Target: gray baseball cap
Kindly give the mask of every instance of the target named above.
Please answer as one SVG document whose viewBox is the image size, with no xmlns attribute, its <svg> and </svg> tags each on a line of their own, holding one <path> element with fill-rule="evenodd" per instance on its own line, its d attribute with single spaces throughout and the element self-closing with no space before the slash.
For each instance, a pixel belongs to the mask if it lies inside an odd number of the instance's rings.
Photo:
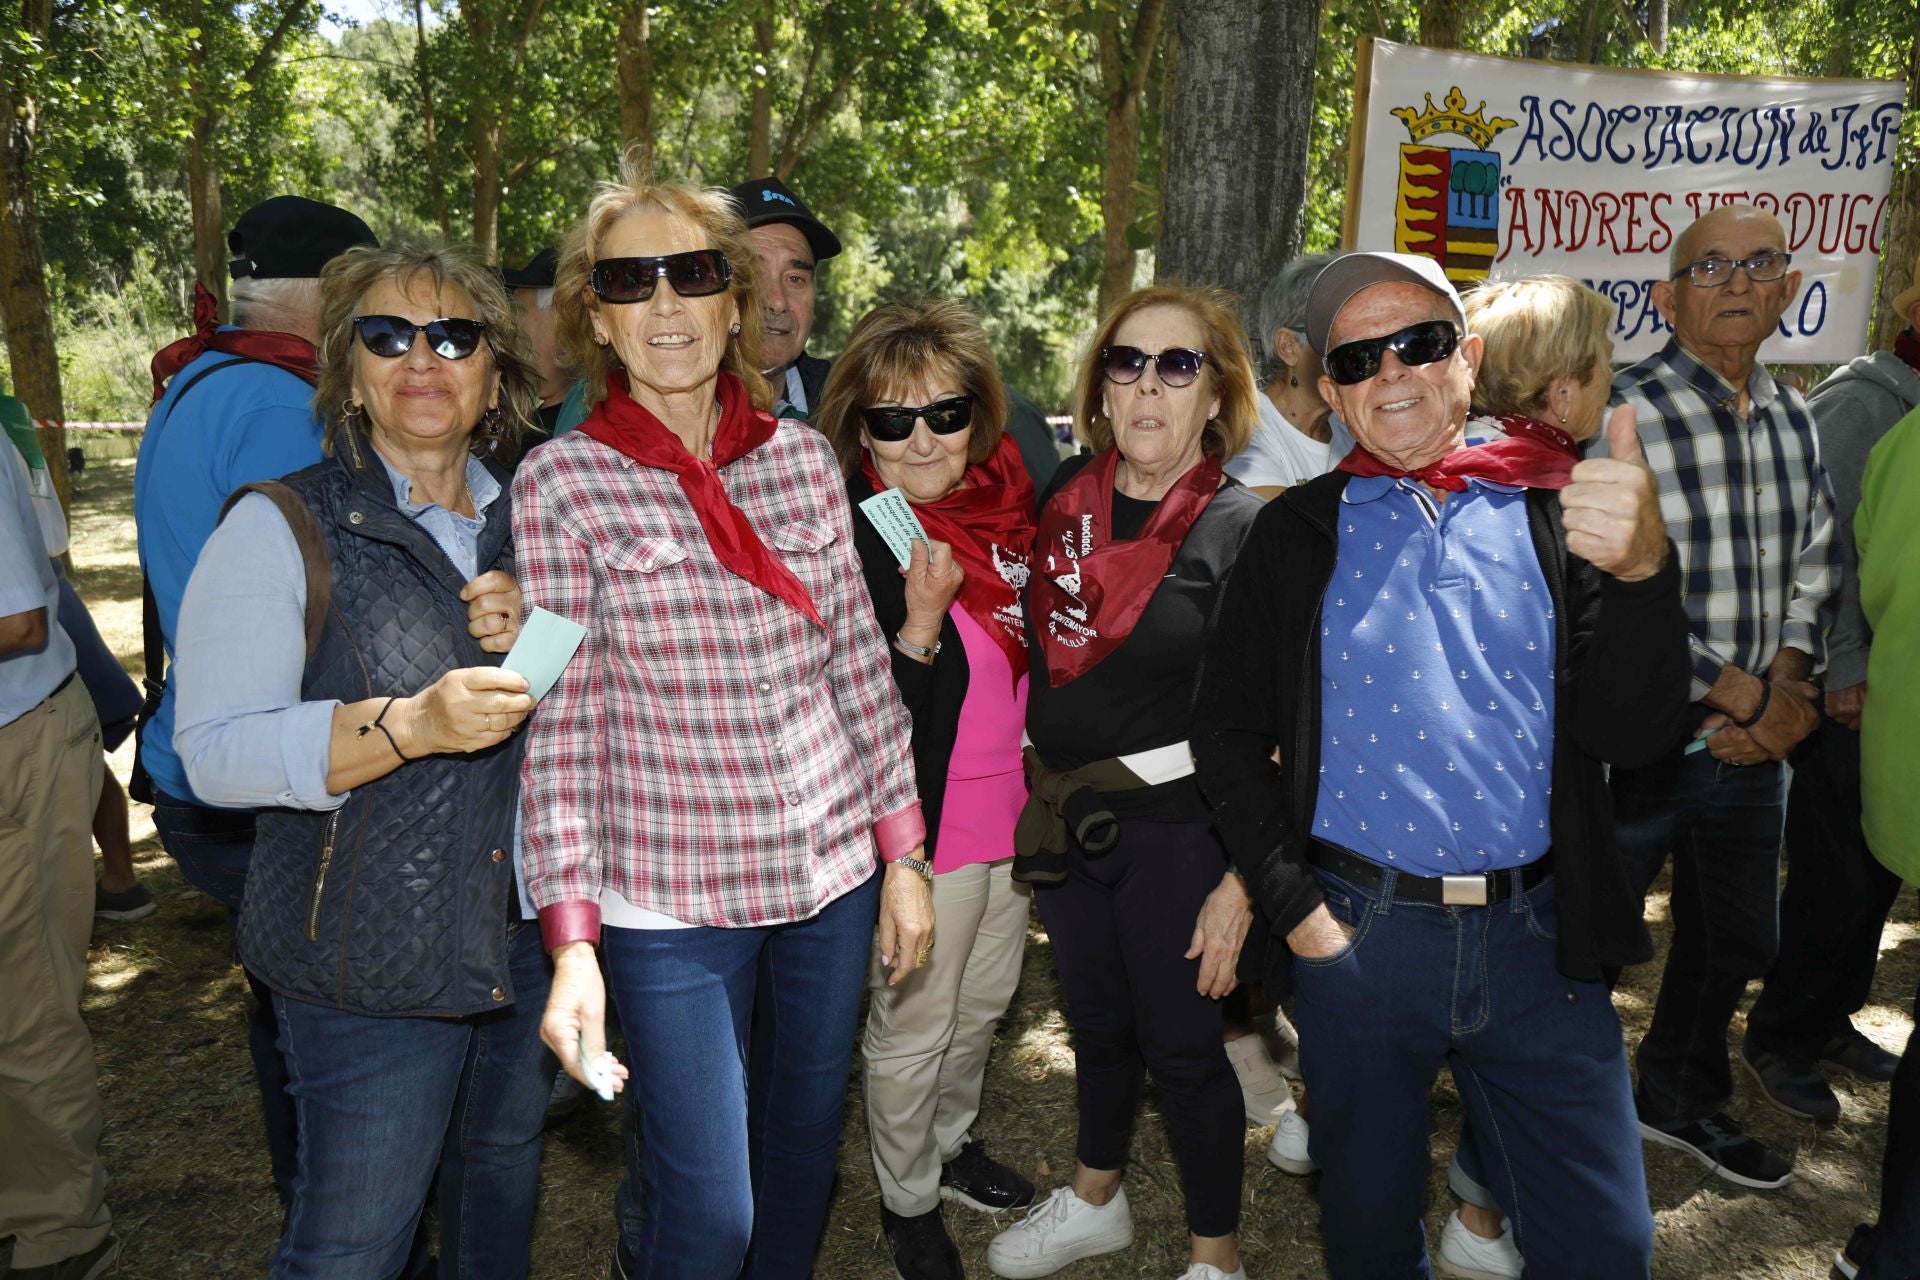
<svg viewBox="0 0 1920 1280">
<path fill-rule="evenodd" d="M 1382 283 L 1411 283 L 1441 295 L 1447 302 L 1462 335 L 1469 331 L 1460 296 L 1438 262 L 1425 256 L 1383 252 L 1356 252 L 1345 254 L 1327 265 L 1315 280 L 1308 301 L 1306 323 L 1308 342 L 1315 353 L 1323 357 L 1327 354 L 1327 341 L 1334 319 L 1344 305 L 1363 289 Z"/>
</svg>

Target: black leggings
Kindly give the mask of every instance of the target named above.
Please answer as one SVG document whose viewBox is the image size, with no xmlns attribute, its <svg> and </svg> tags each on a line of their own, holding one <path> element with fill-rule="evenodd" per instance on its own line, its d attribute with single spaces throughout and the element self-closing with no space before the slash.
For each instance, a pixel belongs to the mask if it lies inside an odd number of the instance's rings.
<svg viewBox="0 0 1920 1280">
<path fill-rule="evenodd" d="M 1192 1234 L 1212 1238 L 1236 1231 L 1243 1170 L 1245 1127 L 1241 1095 L 1223 1045 L 1221 1004 L 1196 991 L 1199 961 L 1184 959 L 1200 908 L 1227 870 L 1227 854 L 1206 824 L 1126 822 L 1117 845 L 1094 859 L 1071 853 L 1066 882 L 1036 891 L 1040 917 L 1048 930 L 1071 1024 L 1076 1060 L 1079 1125 L 1077 1156 L 1091 1170 L 1120 1170 L 1126 1162 L 1145 1069 L 1151 1071 L 1172 1137 Z"/>
</svg>

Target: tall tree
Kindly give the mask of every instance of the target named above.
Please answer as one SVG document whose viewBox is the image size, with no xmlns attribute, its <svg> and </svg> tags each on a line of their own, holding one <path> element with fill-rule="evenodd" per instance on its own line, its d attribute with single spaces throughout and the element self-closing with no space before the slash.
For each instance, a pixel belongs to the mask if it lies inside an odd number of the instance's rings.
<svg viewBox="0 0 1920 1280">
<path fill-rule="evenodd" d="M 747 173 L 754 177 L 765 176 L 772 170 L 772 85 L 775 32 L 774 0 L 766 0 L 756 8 L 751 24 L 756 60 L 752 68 L 748 132 Z M 814 48 L 819 48 L 825 41 L 817 41 Z"/>
<path fill-rule="evenodd" d="M 648 151 L 653 149 L 654 70 L 650 36 L 649 0 L 630 0 L 622 15 L 618 34 L 617 65 L 620 87 L 622 150 L 627 150 L 637 146 Z"/>
<path fill-rule="evenodd" d="M 506 155 L 508 136 L 525 86 L 522 81 L 532 42 L 547 0 L 460 0 L 459 9 L 468 40 L 469 65 L 466 69 L 476 89 L 469 97 L 469 137 L 472 165 L 473 242 L 488 262 L 497 259 L 500 204 L 518 170 L 535 159 L 526 155 L 517 166 L 509 167 Z"/>
<path fill-rule="evenodd" d="M 1175 14 L 1173 36 L 1173 91 L 1165 125 L 1165 173 L 1157 264 L 1159 277 L 1229 288 L 1240 294 L 1243 318 L 1254 333 L 1254 304 L 1266 279 L 1297 252 L 1300 245 L 1313 117 L 1315 49 L 1321 0 L 1215 0 L 1205 5 L 1182 6 Z"/>
<path fill-rule="evenodd" d="M 1103 222 L 1102 257 L 1097 313 L 1102 316 L 1131 288 L 1137 260 L 1140 151 L 1145 91 L 1159 45 L 1165 7 L 1164 0 L 1139 0 L 1137 4 L 1117 3 L 1097 9 L 1099 24 L 1097 30 L 1106 142 L 1101 205 Z"/>
<path fill-rule="evenodd" d="M 1893 298 L 1912 282 L 1915 265 L 1920 256 L 1920 197 L 1920 150 L 1915 144 L 1920 137 L 1920 28 L 1910 38 L 1905 74 L 1906 90 L 1902 143 L 1896 154 L 1896 167 L 1889 196 L 1886 229 L 1882 241 L 1880 282 L 1875 322 L 1869 333 L 1869 345 L 1874 348 L 1890 348 L 1907 322 L 1892 307 Z"/>
<path fill-rule="evenodd" d="M 415 72 L 422 104 L 422 143 L 425 153 L 428 177 L 438 223 L 443 239 L 452 240 L 453 232 L 442 172 L 433 80 L 430 64 L 425 15 L 425 0 L 414 0 L 415 42 Z"/>
<path fill-rule="evenodd" d="M 1474 6 L 1471 0 L 1431 0 L 1420 8 L 1418 43 L 1425 47 L 1441 49 L 1457 49 L 1462 47 L 1467 21 Z"/>
</svg>

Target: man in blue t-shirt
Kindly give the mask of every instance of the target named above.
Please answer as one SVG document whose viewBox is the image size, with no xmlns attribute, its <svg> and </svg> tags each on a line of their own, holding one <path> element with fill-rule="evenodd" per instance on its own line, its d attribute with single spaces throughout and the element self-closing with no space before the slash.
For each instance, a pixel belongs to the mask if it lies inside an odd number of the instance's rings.
<svg viewBox="0 0 1920 1280">
<path fill-rule="evenodd" d="M 197 333 L 155 356 L 154 376 L 172 375 L 148 419 L 135 476 L 135 511 L 140 559 L 169 661 L 187 581 L 229 495 L 241 485 L 282 476 L 320 461 L 322 426 L 312 403 L 320 319 L 318 275 L 327 262 L 350 247 L 378 243 L 362 219 L 332 205 L 281 195 L 245 211 L 230 235 L 232 324 L 214 327 L 210 296 L 196 305 Z M 254 839 L 254 814 L 204 806 L 191 790 L 172 742 L 175 700 L 169 688 L 141 731 L 138 761 L 152 780 L 155 825 L 163 845 L 189 882 L 237 913 Z M 248 1035 L 259 1083 L 275 1181 L 283 1201 L 289 1199 L 295 1159 L 293 1106 L 287 1095 L 270 994 L 248 974 L 256 998 Z M 154 654 L 148 653 L 149 681 L 162 678 Z"/>
</svg>

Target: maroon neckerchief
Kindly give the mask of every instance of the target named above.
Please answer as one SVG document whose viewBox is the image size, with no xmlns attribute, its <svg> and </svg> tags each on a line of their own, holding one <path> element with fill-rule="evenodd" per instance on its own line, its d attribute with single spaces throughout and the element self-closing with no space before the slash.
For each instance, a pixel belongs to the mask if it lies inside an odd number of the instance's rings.
<svg viewBox="0 0 1920 1280">
<path fill-rule="evenodd" d="M 208 350 L 233 355 L 281 368 L 312 384 L 316 383 L 319 353 L 312 343 L 294 334 L 249 330 L 218 330 L 217 301 L 201 284 L 195 284 L 194 335 L 173 342 L 154 355 L 150 364 L 154 404 L 163 396 L 168 379 Z"/>
<path fill-rule="evenodd" d="M 1579 459 L 1578 447 L 1564 431 L 1533 419 L 1511 414 L 1498 420 L 1507 437 L 1458 448 L 1424 467 L 1408 470 L 1387 464 L 1358 443 L 1336 468 L 1356 476 L 1385 476 L 1414 479 L 1433 487 L 1457 492 L 1466 489 L 1469 477 L 1525 488 L 1562 489 L 1568 484 L 1573 466 Z"/>
<path fill-rule="evenodd" d="M 1920 339 L 1911 328 L 1902 330 L 1896 339 L 1893 348 L 1895 354 L 1917 372 L 1920 372 Z"/>
<path fill-rule="evenodd" d="M 1006 655 L 1015 683 L 1028 672 L 1027 646 L 1018 593 L 1027 580 L 1035 532 L 1033 487 L 1012 437 L 1004 434 L 995 450 L 984 461 L 967 466 L 966 484 L 936 502 L 915 504 L 913 510 L 931 539 L 948 543 L 964 572 L 958 603 Z M 861 473 L 877 494 L 887 487 L 876 471 L 870 453 L 862 452 Z"/>
<path fill-rule="evenodd" d="M 827 629 L 804 585 L 764 544 L 744 513 L 730 501 L 717 471 L 771 440 L 778 425 L 772 415 L 756 408 L 738 377 L 723 371 L 716 376 L 716 394 L 721 416 L 712 444 L 712 459 L 696 459 L 670 429 L 629 395 L 625 371 L 616 369 L 608 374 L 606 397 L 577 429 L 584 435 L 625 455 L 641 465 L 673 473 L 692 506 L 705 537 L 724 569 L 794 607 L 822 628 Z"/>
<path fill-rule="evenodd" d="M 1111 445 L 1054 494 L 1040 515 L 1029 607 L 1051 687 L 1058 687 L 1092 669 L 1127 638 L 1162 581 L 1190 528 L 1212 500 L 1219 484 L 1222 464 L 1208 456 L 1182 476 L 1164 496 L 1136 538 L 1121 541 L 1111 538 L 1114 481 L 1120 455 Z"/>
</svg>

